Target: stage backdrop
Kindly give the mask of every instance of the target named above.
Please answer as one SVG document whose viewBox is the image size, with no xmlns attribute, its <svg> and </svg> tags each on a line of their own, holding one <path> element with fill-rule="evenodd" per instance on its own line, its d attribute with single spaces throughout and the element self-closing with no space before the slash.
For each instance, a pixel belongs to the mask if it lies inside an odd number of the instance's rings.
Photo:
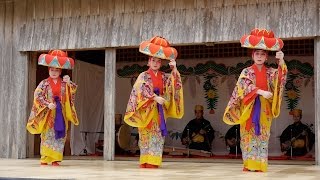
<svg viewBox="0 0 320 180">
<path fill-rule="evenodd" d="M 222 120 L 223 113 L 228 102 L 232 91 L 234 87 L 238 76 L 242 69 L 250 63 L 249 58 L 218 58 L 220 59 L 188 60 L 178 59 L 177 63 L 183 75 L 183 82 L 185 105 L 185 114 L 183 118 L 179 120 L 171 119 L 167 119 L 167 126 L 171 134 L 166 138 L 165 145 L 170 146 L 182 147 L 180 137 L 184 128 L 189 121 L 194 118 L 194 106 L 198 104 L 205 106 L 204 115 L 205 119 L 209 120 L 216 132 L 212 146 L 214 154 L 228 154 L 224 139 L 224 135 L 231 126 L 226 125 Z M 293 122 L 292 118 L 289 114 L 290 110 L 294 108 L 300 108 L 303 112 L 302 122 L 307 124 L 313 126 L 314 122 L 314 96 L 313 56 L 306 57 L 285 57 L 289 70 L 288 82 L 282 104 L 281 109 L 281 115 L 273 121 L 269 146 L 269 155 L 281 155 L 279 137 L 284 129 Z M 123 115 L 125 111 L 131 89 L 137 75 L 142 71 L 146 69 L 147 59 L 145 62 L 137 63 L 117 63 L 117 69 L 118 75 L 116 78 L 116 112 Z M 275 64 L 274 57 L 269 57 L 268 63 Z M 168 70 L 168 67 L 163 67 L 163 70 Z M 167 61 L 163 61 L 163 65 L 166 65 Z M 314 149 L 309 153 L 314 154 Z"/>
</svg>

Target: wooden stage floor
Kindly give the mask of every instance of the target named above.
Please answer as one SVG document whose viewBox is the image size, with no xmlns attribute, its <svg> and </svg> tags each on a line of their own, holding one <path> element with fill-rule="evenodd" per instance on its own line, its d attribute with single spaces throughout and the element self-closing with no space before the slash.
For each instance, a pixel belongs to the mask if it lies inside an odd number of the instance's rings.
<svg viewBox="0 0 320 180">
<path fill-rule="evenodd" d="M 0 159 L 0 179 L 75 179 L 97 180 L 102 179 L 132 180 L 137 179 L 141 180 L 145 179 L 152 180 L 165 180 L 169 179 L 176 180 L 181 179 L 186 180 L 205 179 L 221 179 L 225 180 L 230 179 L 261 180 L 270 179 L 274 180 L 281 179 L 288 179 L 315 180 L 320 178 L 320 166 L 313 165 L 314 161 L 275 161 L 273 160 L 269 162 L 269 169 L 267 173 L 247 172 L 242 171 L 241 159 L 233 159 L 225 160 L 221 159 L 211 160 L 200 158 L 195 159 L 191 158 L 182 160 L 181 159 L 165 158 L 162 167 L 158 169 L 142 169 L 138 168 L 138 157 L 131 158 L 125 157 L 117 157 L 115 161 L 103 161 L 101 157 L 66 157 L 59 167 L 49 166 L 39 166 L 39 159 L 24 159 L 20 160 L 12 159 Z"/>
</svg>

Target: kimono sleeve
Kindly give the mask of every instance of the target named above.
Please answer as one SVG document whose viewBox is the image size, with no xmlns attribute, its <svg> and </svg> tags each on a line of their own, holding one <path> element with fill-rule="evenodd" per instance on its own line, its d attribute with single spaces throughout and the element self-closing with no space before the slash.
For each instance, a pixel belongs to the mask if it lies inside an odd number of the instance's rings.
<svg viewBox="0 0 320 180">
<path fill-rule="evenodd" d="M 253 73 L 252 72 L 251 73 L 249 68 L 245 68 L 241 73 L 238 80 L 234 90 L 229 101 L 224 113 L 223 120 L 225 123 L 230 125 L 241 124 L 247 120 L 250 116 L 251 111 L 255 100 L 254 100 L 257 95 L 256 92 L 258 89 L 255 85 Z"/>
<path fill-rule="evenodd" d="M 154 115 L 158 113 L 156 103 L 152 98 L 156 96 L 155 95 L 153 91 L 153 87 L 152 83 L 150 79 L 148 81 L 147 73 L 143 71 L 138 77 L 132 89 L 125 113 L 124 120 L 128 125 L 135 127 L 146 127 L 152 119 Z"/>
<path fill-rule="evenodd" d="M 178 71 L 175 73 L 171 72 L 171 74 L 167 77 L 166 78 L 165 84 L 164 99 L 165 97 L 166 101 L 164 104 L 164 108 L 165 116 L 168 117 L 180 119 L 183 117 L 184 113 L 184 106 L 183 89 L 182 85 L 181 76 L 179 72 Z"/>
<path fill-rule="evenodd" d="M 40 134 L 44 129 L 45 123 L 46 125 L 48 115 L 50 111 L 49 107 L 48 106 L 50 102 L 48 99 L 48 85 L 47 87 L 45 83 L 46 81 L 44 80 L 40 82 L 40 83 L 35 90 L 34 95 L 34 99 L 33 104 L 29 118 L 27 124 L 27 130 L 32 134 Z"/>
<path fill-rule="evenodd" d="M 271 83 L 271 90 L 273 94 L 272 103 L 272 114 L 274 118 L 278 117 L 280 113 L 282 99 L 286 82 L 287 72 L 287 68 L 286 64 L 282 64 L 284 65 L 280 66 L 271 73 L 270 80 L 269 80 Z"/>
</svg>

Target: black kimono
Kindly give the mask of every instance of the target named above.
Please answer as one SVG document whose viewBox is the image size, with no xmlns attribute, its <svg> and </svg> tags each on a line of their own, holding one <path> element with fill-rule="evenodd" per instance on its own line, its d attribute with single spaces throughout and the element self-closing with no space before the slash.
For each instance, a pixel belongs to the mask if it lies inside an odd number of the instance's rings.
<svg viewBox="0 0 320 180">
<path fill-rule="evenodd" d="M 209 121 L 202 119 L 198 120 L 194 119 L 190 121 L 185 128 L 182 134 L 182 138 L 181 139 L 187 138 L 188 136 L 188 128 L 189 130 L 189 148 L 192 149 L 202 150 L 207 151 L 211 151 L 211 142 L 213 141 L 214 137 L 214 131 Z M 200 131 L 201 129 L 205 131 L 207 132 L 204 134 L 200 134 Z"/>
<path fill-rule="evenodd" d="M 241 154 L 240 141 L 240 125 L 234 125 L 228 130 L 225 136 L 225 141 L 227 146 L 229 150 L 229 154 L 237 154 L 235 153 Z"/>
<path fill-rule="evenodd" d="M 281 146 L 283 144 L 281 143 L 288 144 L 286 148 L 282 146 L 281 151 L 284 152 L 287 156 L 291 156 L 291 150 L 290 148 L 292 144 L 292 155 L 294 156 L 302 156 L 308 153 L 312 148 L 314 144 L 315 140 L 315 135 L 308 126 L 300 122 L 298 122 L 288 126 L 282 133 L 280 137 Z"/>
</svg>

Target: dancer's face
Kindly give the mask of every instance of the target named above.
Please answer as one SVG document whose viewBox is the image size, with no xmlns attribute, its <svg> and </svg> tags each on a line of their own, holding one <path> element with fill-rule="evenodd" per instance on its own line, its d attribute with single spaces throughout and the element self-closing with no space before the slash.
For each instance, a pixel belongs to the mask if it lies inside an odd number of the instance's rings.
<svg viewBox="0 0 320 180">
<path fill-rule="evenodd" d="M 56 79 L 61 75 L 61 71 L 63 70 L 56 68 L 51 68 L 50 66 L 49 71 L 49 75 L 52 79 Z"/>
<path fill-rule="evenodd" d="M 151 69 L 155 71 L 159 70 L 161 66 L 162 62 L 163 61 L 159 58 L 153 57 L 152 56 L 149 60 L 148 64 Z"/>
<path fill-rule="evenodd" d="M 267 59 L 267 55 L 268 55 L 266 51 L 264 50 L 255 50 L 252 55 L 252 58 L 255 64 L 258 65 L 263 65 Z"/>
</svg>

